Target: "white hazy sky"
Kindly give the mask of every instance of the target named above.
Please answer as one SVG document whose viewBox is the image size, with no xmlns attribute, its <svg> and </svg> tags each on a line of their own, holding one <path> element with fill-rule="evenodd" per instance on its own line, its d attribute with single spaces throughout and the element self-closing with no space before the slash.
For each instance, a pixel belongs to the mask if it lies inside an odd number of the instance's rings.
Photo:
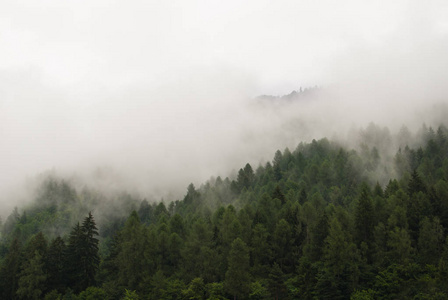
<svg viewBox="0 0 448 300">
<path fill-rule="evenodd" d="M 357 87 L 351 91 L 355 98 L 375 87 L 383 88 L 382 98 L 392 96 L 404 99 L 403 89 L 422 98 L 427 90 L 440 91 L 433 96 L 440 98 L 446 96 L 447 60 L 448 2 L 444 0 L 420 1 L 361 1 L 357 0 L 253 1 L 185 1 L 122 1 L 0 0 L 0 188 L 24 177 L 52 168 L 82 168 L 109 165 L 123 171 L 128 180 L 140 185 L 163 189 L 171 185 L 185 185 L 190 181 L 201 181 L 209 176 L 228 171 L 248 161 L 256 162 L 262 156 L 270 158 L 275 140 L 265 140 L 271 130 L 284 130 L 278 119 L 248 111 L 239 103 L 260 94 L 284 94 L 302 86 L 352 84 Z M 374 82 L 366 89 L 365 82 Z"/>
<path fill-rule="evenodd" d="M 45 84 L 70 90 L 89 92 L 93 89 L 113 89 L 141 82 L 154 86 L 174 73 L 187 74 L 191 69 L 225 67 L 234 68 L 256 78 L 263 91 L 286 92 L 300 85 L 321 84 L 323 75 L 336 55 L 355 45 L 376 45 L 384 42 L 398 31 L 411 35 L 426 34 L 431 30 L 446 32 L 448 28 L 448 13 L 446 1 L 361 1 L 357 0 L 289 1 L 217 1 L 142 1 L 65 1 L 55 0 L 33 1 L 1 0 L 0 5 L 0 68 L 6 70 L 35 70 Z"/>
</svg>

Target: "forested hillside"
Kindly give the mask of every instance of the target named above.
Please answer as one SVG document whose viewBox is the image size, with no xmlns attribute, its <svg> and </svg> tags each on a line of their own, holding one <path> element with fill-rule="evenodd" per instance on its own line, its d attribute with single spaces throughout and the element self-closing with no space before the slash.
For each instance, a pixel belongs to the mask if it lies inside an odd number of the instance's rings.
<svg viewBox="0 0 448 300">
<path fill-rule="evenodd" d="M 14 210 L 1 226 L 0 268 L 0 299 L 448 299 L 448 190 L 448 129 L 442 125 L 435 129 L 425 126 L 414 136 L 406 129 L 392 136 L 387 129 L 372 125 L 361 133 L 356 146 L 324 139 L 300 144 L 292 151 L 288 149 L 276 151 L 272 161 L 257 167 L 247 164 L 239 169 L 235 178 L 214 177 L 199 187 L 189 185 L 184 199 L 152 203 L 133 195 L 131 191 L 110 197 L 90 187 L 77 188 L 68 180 L 51 176 L 43 182 L 31 204 Z"/>
</svg>

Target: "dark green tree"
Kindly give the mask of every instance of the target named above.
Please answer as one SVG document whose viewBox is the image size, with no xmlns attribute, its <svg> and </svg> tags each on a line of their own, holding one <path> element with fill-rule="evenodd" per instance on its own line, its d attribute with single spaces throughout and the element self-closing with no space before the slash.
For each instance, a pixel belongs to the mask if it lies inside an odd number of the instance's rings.
<svg viewBox="0 0 448 300">
<path fill-rule="evenodd" d="M 277 150 L 274 157 L 273 164 L 274 179 L 277 181 L 281 180 L 282 176 L 281 161 L 282 163 L 283 156 L 282 152 L 279 150 Z"/>
<path fill-rule="evenodd" d="M 279 185 L 276 185 L 276 187 L 272 195 L 273 200 L 274 199 L 277 199 L 281 201 L 281 204 L 284 204 L 285 202 L 285 197 L 283 193 L 281 192 L 280 187 Z"/>
<path fill-rule="evenodd" d="M 28 299 L 37 300 L 41 298 L 45 289 L 45 282 L 47 277 L 44 271 L 44 262 L 42 256 L 39 251 L 35 251 L 35 255 L 30 259 L 26 260 L 24 264 L 21 272 L 19 275 L 17 294 L 20 299 Z"/>
<path fill-rule="evenodd" d="M 275 254 L 275 260 L 279 265 L 282 271 L 288 269 L 293 268 L 292 250 L 293 242 L 293 234 L 290 224 L 284 219 L 280 219 L 277 224 L 273 236 L 273 245 L 272 245 L 274 256 Z"/>
<path fill-rule="evenodd" d="M 358 246 L 363 242 L 367 244 L 367 245 L 371 245 L 373 241 L 374 220 L 375 215 L 374 214 L 371 198 L 369 194 L 368 187 L 364 185 L 362 188 L 358 201 L 355 212 L 355 221 L 356 239 Z"/>
<path fill-rule="evenodd" d="M 285 294 L 284 279 L 285 276 L 280 266 L 275 262 L 271 269 L 271 270 L 269 274 L 269 284 L 271 292 L 272 296 L 273 295 L 275 300 L 276 300 L 284 298 Z"/>
<path fill-rule="evenodd" d="M 152 221 L 153 215 L 153 209 L 151 205 L 150 206 L 148 202 L 145 198 L 140 204 L 140 206 L 138 210 L 138 215 L 140 219 L 143 223 L 149 223 Z"/>
<path fill-rule="evenodd" d="M 251 256 L 253 273 L 262 276 L 266 276 L 268 273 L 269 266 L 271 258 L 271 248 L 268 242 L 269 234 L 263 224 L 256 224 L 252 231 L 251 242 Z"/>
<path fill-rule="evenodd" d="M 435 266 L 439 263 L 443 250 L 444 240 L 444 231 L 443 227 L 440 223 L 440 220 L 436 217 L 432 220 L 426 217 L 420 222 L 420 228 L 418 241 L 419 257 L 420 262 L 424 264 L 431 264 Z"/>
<path fill-rule="evenodd" d="M 415 168 L 412 174 L 411 173 L 411 178 L 408 185 L 408 194 L 411 196 L 415 193 L 421 192 L 426 193 L 426 187 L 422 180 L 420 176 L 417 172 Z"/>
<path fill-rule="evenodd" d="M 250 284 L 249 261 L 249 253 L 248 249 L 246 245 L 240 238 L 236 238 L 233 242 L 230 250 L 229 257 L 228 269 L 225 276 L 225 287 L 228 292 L 233 295 L 235 300 L 239 298 L 246 299 L 249 293 Z"/>
<path fill-rule="evenodd" d="M 204 300 L 206 295 L 205 285 L 203 279 L 199 277 L 198 278 L 194 278 L 190 283 L 186 289 L 182 290 L 182 294 L 185 299 L 198 300 Z"/>
<path fill-rule="evenodd" d="M 143 227 L 136 212 L 134 210 L 127 220 L 123 229 L 119 234 L 119 239 L 118 249 L 115 260 L 117 271 L 118 282 L 114 283 L 117 285 L 132 290 L 140 290 L 139 285 L 143 277 L 145 271 L 150 272 L 149 268 L 145 268 L 146 264 L 145 249 L 147 241 L 146 232 Z"/>
<path fill-rule="evenodd" d="M 99 268 L 100 259 L 98 251 L 99 251 L 98 245 L 99 241 L 97 237 L 98 235 L 98 230 L 93 216 L 90 211 L 86 218 L 85 218 L 81 228 L 82 236 L 82 246 L 83 254 L 81 262 L 82 262 L 83 276 L 83 286 L 86 288 L 95 284 L 95 276 Z"/>
<path fill-rule="evenodd" d="M 11 243 L 9 250 L 1 266 L 0 273 L 0 295 L 2 299 L 17 299 L 17 295 L 16 292 L 18 287 L 18 283 L 20 268 L 22 262 L 21 247 L 19 240 L 16 237 Z"/>
<path fill-rule="evenodd" d="M 48 249 L 47 254 L 45 260 L 45 268 L 47 272 L 47 289 L 50 291 L 56 290 L 61 293 L 65 290 L 66 276 L 64 266 L 64 255 L 66 252 L 66 247 L 65 243 L 61 237 L 56 237 L 51 243 Z"/>
<path fill-rule="evenodd" d="M 65 270 L 67 279 L 66 286 L 78 293 L 85 289 L 81 285 L 83 273 L 82 265 L 83 255 L 82 247 L 83 241 L 83 235 L 79 221 L 73 228 L 70 233 L 65 255 Z"/>
<path fill-rule="evenodd" d="M 68 286 L 78 293 L 95 284 L 95 276 L 99 268 L 100 259 L 98 252 L 98 245 L 99 241 L 96 237 L 98 234 L 97 228 L 92 214 L 89 212 L 88 216 L 84 220 L 82 226 L 78 223 L 72 230 L 70 234 L 65 257 L 66 259 L 66 269 L 68 280 Z"/>
</svg>

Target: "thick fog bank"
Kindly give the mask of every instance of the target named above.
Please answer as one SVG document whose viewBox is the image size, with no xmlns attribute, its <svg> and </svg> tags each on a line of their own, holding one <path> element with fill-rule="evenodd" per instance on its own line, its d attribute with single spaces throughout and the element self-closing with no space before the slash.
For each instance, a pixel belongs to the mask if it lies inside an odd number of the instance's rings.
<svg viewBox="0 0 448 300">
<path fill-rule="evenodd" d="M 248 96 L 245 86 L 236 83 L 216 87 L 211 84 L 218 79 L 213 79 L 211 83 L 196 86 L 192 85 L 183 86 L 179 83 L 159 91 L 131 89 L 120 94 L 113 95 L 86 107 L 64 104 L 57 106 L 46 103 L 51 112 L 40 111 L 38 116 L 34 111 L 37 105 L 32 96 L 21 98 L 25 110 L 19 114 L 21 119 L 7 119 L 9 128 L 15 128 L 18 135 L 11 135 L 3 140 L 5 147 L 10 147 L 9 156 L 1 161 L 5 171 L 2 177 L 4 185 L 1 196 L 6 215 L 16 203 L 16 199 L 31 199 L 35 175 L 50 169 L 56 175 L 72 180 L 78 188 L 86 186 L 109 193 L 127 190 L 143 198 L 154 200 L 164 199 L 168 201 L 182 198 L 190 181 L 198 186 L 212 176 L 229 176 L 248 162 L 254 166 L 271 160 L 276 149 L 294 148 L 301 142 L 307 142 L 325 137 L 337 141 L 343 145 L 357 149 L 362 140 L 360 134 L 373 122 L 380 127 L 387 127 L 391 136 L 396 135 L 404 125 L 415 135 L 422 124 L 436 128 L 448 113 L 447 103 L 429 97 L 421 101 L 399 102 L 394 101 L 374 100 L 372 95 L 358 95 L 357 101 L 349 91 L 331 87 L 320 88 L 305 95 L 286 100 L 282 99 L 264 100 Z M 21 128 L 28 118 L 46 120 L 45 125 Z M 11 184 L 23 182 L 24 176 L 28 176 L 28 188 Z M 388 149 L 393 153 L 395 145 L 388 145 Z M 206 76 L 200 80 L 207 82 L 211 76 Z"/>
<path fill-rule="evenodd" d="M 93 5 L 87 2 L 66 4 L 50 1 L 38 9 L 32 1 L 6 3 L 0 13 L 1 32 L 0 89 L 0 211 L 4 216 L 16 204 L 31 198 L 36 175 L 50 171 L 63 177 L 72 178 L 81 189 L 84 184 L 105 191 L 129 190 L 143 198 L 171 200 L 181 198 L 190 182 L 199 185 L 212 176 L 229 176 L 248 162 L 254 166 L 271 160 L 276 149 L 295 148 L 298 143 L 327 137 L 350 147 L 359 148 L 361 129 L 366 130 L 372 122 L 395 136 L 405 125 L 415 137 L 422 124 L 436 128 L 448 116 L 448 27 L 446 21 L 448 6 L 443 0 L 424 1 L 400 1 L 384 10 L 382 5 L 345 1 L 335 4 L 329 1 L 298 4 L 294 1 L 206 4 L 200 2 L 152 5 L 148 3 Z M 278 93 L 274 96 L 316 85 L 321 88 L 296 99 L 259 99 L 258 95 Z M 397 144 L 389 145 L 388 151 L 393 152 Z"/>
</svg>

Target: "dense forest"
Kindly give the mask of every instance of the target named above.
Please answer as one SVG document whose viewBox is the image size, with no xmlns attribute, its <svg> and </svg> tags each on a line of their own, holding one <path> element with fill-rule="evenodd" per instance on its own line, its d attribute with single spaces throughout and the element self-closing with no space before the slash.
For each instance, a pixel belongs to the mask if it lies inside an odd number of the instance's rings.
<svg viewBox="0 0 448 300">
<path fill-rule="evenodd" d="M 182 200 L 150 202 L 125 192 L 108 197 L 92 187 L 79 188 L 68 179 L 50 177 L 43 181 L 30 204 L 13 211 L 1 224 L 0 261 L 0 299 L 287 299 L 448 299 L 448 293 L 448 194 L 448 130 L 443 124 L 434 129 L 424 125 L 416 135 L 405 128 L 393 136 L 388 129 L 372 124 L 359 132 L 355 146 L 324 139 L 300 144 L 292 151 L 287 148 L 275 153 L 273 160 L 255 168 L 248 163 L 240 168 L 235 177 L 214 177 L 199 187 L 190 184 Z"/>
</svg>

